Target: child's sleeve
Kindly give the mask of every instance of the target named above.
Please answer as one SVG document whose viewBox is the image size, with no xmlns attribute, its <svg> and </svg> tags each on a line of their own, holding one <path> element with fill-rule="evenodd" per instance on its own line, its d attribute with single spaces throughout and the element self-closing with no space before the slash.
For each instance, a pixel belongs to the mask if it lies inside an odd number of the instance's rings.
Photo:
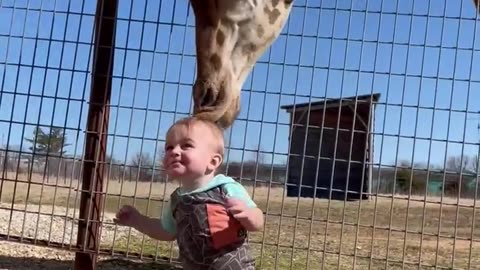
<svg viewBox="0 0 480 270">
<path fill-rule="evenodd" d="M 171 207 L 170 201 L 169 201 L 163 211 L 161 217 L 161 224 L 164 230 L 173 235 L 177 234 L 176 233 L 176 230 L 175 223 L 172 212 Z"/>
<path fill-rule="evenodd" d="M 224 185 L 224 188 L 228 197 L 236 198 L 242 200 L 246 203 L 248 207 L 252 208 L 257 207 L 257 206 L 250 196 L 246 190 L 240 183 L 236 182 L 231 182 L 233 183 L 228 183 Z"/>
</svg>

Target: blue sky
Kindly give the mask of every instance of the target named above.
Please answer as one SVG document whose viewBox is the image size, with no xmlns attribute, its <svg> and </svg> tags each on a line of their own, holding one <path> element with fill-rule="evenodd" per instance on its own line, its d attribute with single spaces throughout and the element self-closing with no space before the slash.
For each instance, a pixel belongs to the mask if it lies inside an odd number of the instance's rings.
<svg viewBox="0 0 480 270">
<path fill-rule="evenodd" d="M 344 1 L 314 1 L 296 0 L 288 22 L 281 35 L 259 60 L 243 87 L 241 113 L 230 132 L 239 137 L 229 139 L 230 145 L 238 150 L 229 151 L 229 160 L 250 159 L 260 144 L 268 161 L 283 162 L 288 151 L 289 117 L 279 106 L 313 100 L 352 96 L 357 94 L 382 93 L 375 115 L 375 163 L 393 164 L 396 158 L 426 163 L 430 154 L 430 163 L 442 164 L 445 155 L 476 154 L 478 150 L 477 113 L 480 109 L 480 45 L 475 12 L 471 0 L 453 1 L 402 0 L 397 8 L 397 1 L 366 0 Z M 19 145 L 24 137 L 30 136 L 35 124 L 66 126 L 70 146 L 66 149 L 69 154 L 80 154 L 83 148 L 83 132 L 86 121 L 89 84 L 89 62 L 95 1 L 36 1 L 2 0 L 0 4 L 0 129 L 3 145 Z M 152 154 L 173 120 L 189 113 L 191 109 L 191 87 L 195 74 L 195 53 L 193 15 L 186 1 L 120 1 L 119 7 L 108 153 L 121 161 L 129 160 L 139 150 Z"/>
</svg>

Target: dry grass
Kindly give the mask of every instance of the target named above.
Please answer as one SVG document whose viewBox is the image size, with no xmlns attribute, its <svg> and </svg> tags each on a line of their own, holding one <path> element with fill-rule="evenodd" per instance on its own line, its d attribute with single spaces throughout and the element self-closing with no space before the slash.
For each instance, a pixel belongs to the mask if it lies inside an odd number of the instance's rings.
<svg viewBox="0 0 480 270">
<path fill-rule="evenodd" d="M 478 215 L 473 216 L 473 200 L 461 200 L 458 205 L 439 205 L 439 198 L 428 198 L 428 202 L 409 201 L 407 197 L 383 198 L 378 197 L 368 201 L 349 202 L 302 198 L 287 198 L 283 196 L 283 187 L 274 187 L 269 190 L 264 187 L 256 187 L 254 194 L 254 199 L 262 210 L 267 211 L 265 232 L 252 233 L 250 237 L 259 269 L 306 269 L 308 256 L 308 269 L 319 269 L 323 263 L 326 268 L 352 269 L 355 262 L 356 269 L 385 269 L 387 263 L 390 269 L 418 269 L 418 264 L 427 265 L 420 269 L 430 269 L 429 265 L 451 269 L 471 267 L 480 264 L 480 231 L 471 225 L 474 220 L 477 225 L 479 221 Z M 177 187 L 174 183 L 144 183 L 109 181 L 107 191 L 105 210 L 112 213 L 116 211 L 120 205 L 133 203 L 133 198 L 135 194 L 135 205 L 143 212 L 153 216 L 158 216 L 163 204 L 161 200 Z M 78 205 L 80 196 L 76 191 L 78 181 L 65 182 L 62 178 L 56 187 L 41 187 L 42 178 L 35 176 L 30 186 L 24 183 L 17 183 L 15 191 L 13 182 L 4 181 L 0 199 L 3 203 L 28 204 L 53 204 L 72 207 Z M 114 243 L 103 243 L 106 247 L 110 247 L 148 254 L 157 254 L 161 256 L 176 256 L 176 249 L 170 254 L 171 243 L 159 243 L 142 237 L 138 236 L 117 238 Z M 457 200 L 453 198 L 447 198 L 442 201 L 455 204 Z M 26 180 L 26 175 L 18 175 L 19 179 Z M 54 184 L 57 179 L 50 179 L 50 184 Z M 253 193 L 252 187 L 247 187 L 248 192 Z"/>
</svg>

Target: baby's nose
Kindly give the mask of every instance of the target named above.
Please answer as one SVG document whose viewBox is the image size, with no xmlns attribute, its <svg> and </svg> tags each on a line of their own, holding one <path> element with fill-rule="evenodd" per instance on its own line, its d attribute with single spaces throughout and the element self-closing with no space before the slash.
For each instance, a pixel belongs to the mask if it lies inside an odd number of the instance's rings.
<svg viewBox="0 0 480 270">
<path fill-rule="evenodd" d="M 177 145 L 177 147 L 174 147 L 171 152 L 172 155 L 174 156 L 178 156 L 180 153 L 180 149 Z"/>
</svg>

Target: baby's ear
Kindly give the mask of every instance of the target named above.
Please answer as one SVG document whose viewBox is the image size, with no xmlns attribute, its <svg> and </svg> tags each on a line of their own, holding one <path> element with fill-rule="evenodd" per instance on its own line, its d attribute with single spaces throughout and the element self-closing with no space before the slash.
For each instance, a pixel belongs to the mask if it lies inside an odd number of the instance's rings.
<svg viewBox="0 0 480 270">
<path fill-rule="evenodd" d="M 212 158 L 210 164 L 213 167 L 210 169 L 217 169 L 222 163 L 223 159 L 221 155 L 217 153 L 215 153 Z"/>
</svg>

